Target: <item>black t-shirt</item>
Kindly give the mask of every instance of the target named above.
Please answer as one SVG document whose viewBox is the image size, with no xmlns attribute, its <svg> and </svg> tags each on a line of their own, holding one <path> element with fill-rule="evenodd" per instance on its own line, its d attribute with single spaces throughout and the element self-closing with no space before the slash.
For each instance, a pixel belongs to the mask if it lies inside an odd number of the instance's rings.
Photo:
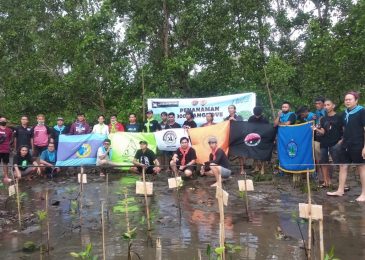
<svg viewBox="0 0 365 260">
<path fill-rule="evenodd" d="M 168 122 L 164 122 L 162 121 L 159 123 L 160 125 L 161 130 L 167 129 L 168 127 Z"/>
<path fill-rule="evenodd" d="M 22 126 L 17 126 L 14 130 L 14 137 L 17 138 L 17 145 L 16 149 L 18 150 L 20 146 L 27 145 L 30 149 L 31 145 L 31 136 L 32 134 L 31 127 L 27 127 L 25 128 Z"/>
<path fill-rule="evenodd" d="M 321 118 L 320 121 L 320 125 L 325 131 L 324 135 L 321 136 L 320 141 L 320 146 L 324 148 L 331 147 L 335 145 L 342 138 L 343 132 L 343 126 L 342 117 L 337 114 L 336 114 L 332 116 L 325 115 L 327 116 Z"/>
<path fill-rule="evenodd" d="M 342 117 L 344 126 L 343 141 L 343 146 L 347 148 L 356 149 L 362 149 L 364 146 L 364 138 L 365 116 L 365 109 L 361 109 L 361 110 L 357 112 L 354 114 L 349 115 L 348 121 L 347 123 L 345 119 L 346 117 L 346 113 L 343 113 Z"/>
<path fill-rule="evenodd" d="M 243 120 L 242 116 L 235 114 L 234 117 L 235 120 L 238 121 L 243 121 Z M 224 121 L 229 120 L 230 120 L 230 116 L 226 116 L 228 117 L 224 118 Z"/>
<path fill-rule="evenodd" d="M 230 166 L 228 158 L 224 152 L 221 148 L 218 148 L 215 155 L 216 155 L 216 157 L 214 161 L 213 159 L 213 155 L 211 152 L 209 156 L 209 161 L 210 163 L 214 163 L 228 169 L 230 168 Z"/>
<path fill-rule="evenodd" d="M 261 116 L 257 118 L 257 117 L 253 115 L 254 116 L 251 116 L 248 120 L 248 122 L 253 123 L 258 123 L 267 124 L 269 123 L 267 119 L 262 116 Z"/>
<path fill-rule="evenodd" d="M 28 155 L 24 157 L 23 157 L 19 155 L 18 154 L 14 156 L 13 163 L 14 165 L 18 165 L 18 168 L 21 170 L 26 170 L 31 164 L 32 166 L 33 161 L 31 156 L 28 152 Z"/>
<path fill-rule="evenodd" d="M 156 132 L 157 130 L 161 130 L 160 124 L 159 124 L 157 120 L 153 120 L 148 122 L 146 121 L 144 124 L 143 130 L 144 132 L 148 132 L 147 129 L 148 131 L 147 127 L 147 124 L 149 124 L 149 132 Z"/>
<path fill-rule="evenodd" d="M 156 160 L 156 156 L 154 152 L 151 150 L 147 148 L 148 149 L 144 152 L 143 153 L 142 149 L 137 150 L 136 154 L 135 155 L 135 159 L 139 161 L 137 162 L 144 164 L 148 166 L 153 166 L 155 165 L 154 162 Z"/>
<path fill-rule="evenodd" d="M 185 157 L 185 165 L 192 161 L 197 159 L 196 152 L 192 147 L 190 147 L 188 152 Z M 178 149 L 173 153 L 176 154 L 177 154 L 178 158 L 177 165 L 181 165 L 181 162 L 183 158 L 183 154 L 180 149 Z"/>
<path fill-rule="evenodd" d="M 187 120 L 183 123 L 183 127 L 192 128 L 196 128 L 197 126 L 197 125 L 194 120 L 190 121 L 187 121 Z"/>
<path fill-rule="evenodd" d="M 64 128 L 57 128 L 57 129 L 53 127 L 51 130 L 52 130 L 51 135 L 54 140 L 55 144 L 55 148 L 57 149 L 58 148 L 59 136 L 62 134 L 68 134 L 69 132 L 69 127 L 65 125 Z"/>
<path fill-rule="evenodd" d="M 181 127 L 178 123 L 174 122 L 173 124 L 168 124 L 166 125 L 166 129 L 178 128 L 182 128 Z"/>
<path fill-rule="evenodd" d="M 126 124 L 125 127 L 125 131 L 128 132 L 142 132 L 142 126 L 138 123 L 132 124 L 128 123 L 130 124 Z"/>
</svg>

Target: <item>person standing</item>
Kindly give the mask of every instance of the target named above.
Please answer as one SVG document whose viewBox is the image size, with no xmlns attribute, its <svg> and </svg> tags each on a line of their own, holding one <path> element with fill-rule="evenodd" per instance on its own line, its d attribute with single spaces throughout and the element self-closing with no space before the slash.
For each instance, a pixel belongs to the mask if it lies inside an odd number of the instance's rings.
<svg viewBox="0 0 365 260">
<path fill-rule="evenodd" d="M 171 168 L 172 170 L 175 174 L 175 176 L 181 175 L 185 177 L 192 177 L 194 170 L 195 172 L 196 166 L 196 158 L 197 160 L 196 152 L 193 148 L 189 146 L 189 139 L 186 137 L 182 137 L 180 140 L 180 146 L 175 152 L 170 163 Z"/>
<path fill-rule="evenodd" d="M 303 123 L 312 121 L 316 119 L 316 115 L 314 113 L 310 112 L 308 107 L 306 106 L 301 106 L 298 110 L 296 114 L 297 114 L 298 121 L 299 123 Z"/>
<path fill-rule="evenodd" d="M 77 115 L 77 119 L 71 126 L 69 133 L 71 135 L 76 135 L 89 134 L 91 131 L 91 129 L 88 123 L 86 122 L 85 115 L 84 113 L 79 112 Z"/>
<path fill-rule="evenodd" d="M 214 113 L 206 113 L 206 123 L 202 124 L 201 127 L 205 127 L 207 126 L 213 125 L 217 124 L 213 122 L 214 120 Z"/>
<path fill-rule="evenodd" d="M 168 115 L 168 124 L 166 128 L 168 129 L 177 128 L 181 128 L 180 124 L 178 124 L 175 120 L 175 113 L 171 112 Z"/>
<path fill-rule="evenodd" d="M 155 132 L 161 130 L 161 128 L 157 120 L 155 120 L 153 116 L 153 112 L 152 110 L 148 110 L 146 113 L 146 118 L 147 116 L 146 122 L 144 124 L 144 132 L 150 133 Z"/>
<path fill-rule="evenodd" d="M 37 114 L 37 125 L 32 128 L 31 133 L 31 145 L 33 153 L 32 155 L 35 157 L 39 157 L 43 151 L 47 149 L 49 141 L 50 141 L 51 137 L 51 131 L 49 127 L 45 125 L 45 117 L 43 114 L 39 114 L 38 116 Z"/>
<path fill-rule="evenodd" d="M 96 134 L 107 135 L 109 134 L 109 127 L 104 123 L 105 119 L 105 116 L 103 115 L 99 115 L 98 118 L 98 124 L 94 125 L 93 128 L 92 133 Z"/>
<path fill-rule="evenodd" d="M 31 146 L 31 129 L 32 129 L 29 125 L 29 120 L 28 116 L 24 115 L 22 115 L 20 120 L 21 124 L 14 129 L 13 138 L 14 138 L 13 145 L 15 151 L 18 151 L 21 146 L 27 146 L 29 150 Z"/>
<path fill-rule="evenodd" d="M 329 155 L 331 155 L 332 161 L 335 165 L 339 163 L 338 154 L 339 146 L 340 146 L 339 142 L 342 138 L 343 132 L 343 125 L 342 118 L 335 111 L 335 104 L 331 100 L 327 99 L 324 103 L 326 111 L 326 116 L 322 117 L 319 124 L 313 126 L 313 130 L 321 136 L 320 147 L 320 164 L 326 164 L 321 166 L 323 177 L 323 182 L 319 187 L 324 188 L 331 186 L 331 181 L 329 172 L 330 168 L 329 163 Z"/>
<path fill-rule="evenodd" d="M 340 163 L 339 184 L 337 191 L 333 192 L 327 192 L 327 196 L 343 196 L 344 194 L 348 170 L 348 164 L 352 163 L 357 164 L 357 169 L 360 176 L 362 191 L 360 195 L 355 201 L 364 202 L 365 200 L 365 140 L 364 136 L 365 132 L 365 110 L 362 106 L 358 105 L 359 98 L 360 96 L 358 92 L 350 91 L 345 96 L 344 102 L 346 109 L 342 118 L 344 126 L 343 138 L 340 142 L 341 146 L 339 156 Z"/>
<path fill-rule="evenodd" d="M 209 147 L 210 145 L 211 152 L 209 156 L 209 161 L 205 162 L 203 167 L 201 167 L 201 175 L 203 175 L 214 176 L 216 181 L 215 183 L 211 185 L 211 187 L 218 186 L 219 176 L 220 174 L 222 178 L 228 178 L 231 176 L 231 172 L 228 158 L 224 152 L 221 148 L 218 148 L 217 141 L 216 137 L 210 137 L 208 141 Z"/>
<path fill-rule="evenodd" d="M 194 120 L 194 114 L 190 111 L 186 111 L 185 115 L 185 119 L 186 119 L 183 124 L 182 127 L 186 129 L 195 128 L 197 127 L 197 125 L 195 121 Z"/>
<path fill-rule="evenodd" d="M 165 130 L 165 129 L 169 127 L 167 127 L 168 125 L 168 114 L 165 112 L 163 112 L 159 115 L 161 115 L 161 119 L 160 126 L 161 130 Z"/>
<path fill-rule="evenodd" d="M 116 115 L 112 115 L 110 118 L 109 131 L 109 133 L 124 132 L 125 130 L 123 124 L 121 124 L 121 123 L 117 121 L 117 117 Z"/>
<path fill-rule="evenodd" d="M 263 116 L 263 111 L 262 107 L 256 106 L 253 110 L 253 115 L 248 120 L 249 123 L 264 124 L 269 124 L 268 120 Z M 263 175 L 265 171 L 265 162 L 263 161 L 258 160 L 254 160 L 254 166 L 255 166 L 253 171 L 255 172 L 259 172 L 260 170 L 261 175 Z"/>
<path fill-rule="evenodd" d="M 64 134 L 68 134 L 69 128 L 65 125 L 64 124 L 64 120 L 62 117 L 58 117 L 57 120 L 57 124 L 53 127 L 52 136 L 54 143 L 56 151 L 58 148 L 59 139 L 60 135 Z"/>
<path fill-rule="evenodd" d="M 133 113 L 129 114 L 129 119 L 128 117 L 129 123 L 125 125 L 125 128 L 126 132 L 142 132 L 143 128 L 141 124 L 137 122 L 137 119 L 136 114 Z"/>
<path fill-rule="evenodd" d="M 255 108 L 254 106 L 253 112 L 254 116 L 253 114 L 248 120 L 249 123 L 269 124 L 269 122 L 263 115 L 263 111 L 262 107 L 256 106 Z"/>
<path fill-rule="evenodd" d="M 236 114 L 236 106 L 232 104 L 228 106 L 228 111 L 229 115 L 225 118 L 224 117 L 224 121 L 228 120 L 243 121 L 243 118 L 239 115 Z"/>
<path fill-rule="evenodd" d="M 7 126 L 7 120 L 4 116 L 0 116 L 0 162 L 2 163 L 3 171 L 3 182 L 6 184 L 11 182 L 11 180 L 8 175 L 9 171 L 8 167 L 10 154 L 10 144 L 12 137 L 12 130 L 8 127 Z"/>
<path fill-rule="evenodd" d="M 274 121 L 274 127 L 276 127 L 279 125 L 291 125 L 295 124 L 296 118 L 296 117 L 295 113 L 290 111 L 291 109 L 291 104 L 288 102 L 286 101 L 282 103 L 281 109 L 278 113 L 278 115 L 276 119 Z"/>
</svg>

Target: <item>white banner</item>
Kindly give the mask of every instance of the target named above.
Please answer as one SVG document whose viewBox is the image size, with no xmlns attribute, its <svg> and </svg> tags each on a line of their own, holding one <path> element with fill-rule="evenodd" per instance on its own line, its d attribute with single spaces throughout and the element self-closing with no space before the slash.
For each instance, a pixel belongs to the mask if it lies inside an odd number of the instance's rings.
<svg viewBox="0 0 365 260">
<path fill-rule="evenodd" d="M 206 113 L 214 113 L 214 122 L 221 122 L 224 118 L 228 116 L 228 105 L 235 105 L 237 110 L 237 114 L 241 116 L 246 122 L 253 113 L 253 109 L 256 105 L 256 93 L 243 93 L 241 94 L 203 98 L 191 98 L 181 99 L 177 98 L 171 99 L 148 99 L 148 109 L 153 110 L 155 119 L 161 122 L 160 114 L 163 112 L 174 112 L 176 117 L 176 122 L 182 125 L 185 120 L 185 113 L 187 110 L 191 110 L 196 118 L 194 120 L 198 126 L 206 122 Z"/>
<path fill-rule="evenodd" d="M 189 138 L 188 133 L 185 129 L 179 128 L 175 128 L 177 129 L 170 129 L 154 132 L 155 137 L 157 146 L 159 150 L 164 151 L 176 151 L 180 146 L 180 138 L 185 137 Z"/>
</svg>

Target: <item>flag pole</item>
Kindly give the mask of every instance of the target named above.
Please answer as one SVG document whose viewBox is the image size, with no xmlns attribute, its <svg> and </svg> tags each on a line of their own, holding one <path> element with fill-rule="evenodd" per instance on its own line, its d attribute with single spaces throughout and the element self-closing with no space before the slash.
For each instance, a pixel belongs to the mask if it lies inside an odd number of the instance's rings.
<svg viewBox="0 0 365 260">
<path fill-rule="evenodd" d="M 312 218 L 311 209 L 312 205 L 311 200 L 311 191 L 309 175 L 309 169 L 307 169 L 307 179 L 308 197 L 308 246 L 307 244 L 308 255 L 307 253 L 308 260 L 311 260 L 311 252 L 312 234 L 311 229 L 312 231 Z"/>
</svg>

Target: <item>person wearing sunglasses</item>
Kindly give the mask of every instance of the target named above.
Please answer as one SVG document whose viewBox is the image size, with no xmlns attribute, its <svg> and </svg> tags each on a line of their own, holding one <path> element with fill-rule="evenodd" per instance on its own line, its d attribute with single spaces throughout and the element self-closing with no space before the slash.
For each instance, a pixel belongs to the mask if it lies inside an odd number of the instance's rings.
<svg viewBox="0 0 365 260">
<path fill-rule="evenodd" d="M 107 167 L 114 166 L 115 164 L 111 162 L 112 155 L 111 140 L 109 139 L 105 139 L 102 146 L 98 148 L 97 154 L 97 158 L 96 165 L 100 167 L 100 176 L 105 176 L 105 172 Z"/>
</svg>

